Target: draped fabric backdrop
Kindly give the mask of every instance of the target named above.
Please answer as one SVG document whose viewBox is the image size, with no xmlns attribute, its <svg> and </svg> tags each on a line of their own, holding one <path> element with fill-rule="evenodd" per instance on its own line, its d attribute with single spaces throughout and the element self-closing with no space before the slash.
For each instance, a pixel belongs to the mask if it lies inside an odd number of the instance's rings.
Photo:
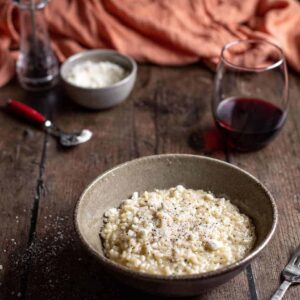
<svg viewBox="0 0 300 300">
<path fill-rule="evenodd" d="M 141 62 L 147 61 L 163 65 L 181 65 L 202 60 L 213 66 L 217 63 L 221 48 L 226 43 L 233 40 L 254 38 L 267 39 L 276 43 L 282 47 L 290 66 L 300 73 L 300 4 L 294 0 L 249 0 L 245 1 L 235 0 L 52 0 L 44 11 L 52 41 L 52 46 L 60 61 L 77 52 L 93 48 L 113 48 L 136 59 Z M 9 0 L 0 0 L 0 86 L 5 85 L 15 74 L 15 63 L 18 53 L 19 34 L 18 17 L 18 10 Z"/>
</svg>

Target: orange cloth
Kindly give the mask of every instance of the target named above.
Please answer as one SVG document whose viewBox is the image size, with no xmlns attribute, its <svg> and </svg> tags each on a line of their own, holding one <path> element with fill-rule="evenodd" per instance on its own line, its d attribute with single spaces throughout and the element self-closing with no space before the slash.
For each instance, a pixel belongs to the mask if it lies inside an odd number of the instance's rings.
<svg viewBox="0 0 300 300">
<path fill-rule="evenodd" d="M 210 64 L 216 65 L 222 46 L 226 43 L 235 39 L 264 38 L 274 41 L 281 46 L 291 67 L 300 72 L 300 4 L 293 0 L 249 0 L 245 1 L 237 0 L 52 0 L 48 5 L 45 12 L 53 47 L 60 61 L 77 52 L 92 48 L 114 48 L 123 53 L 130 55 L 139 61 L 147 61 L 164 65 L 177 65 L 191 63 L 201 59 Z M 16 7 L 7 0 L 0 0 L 0 86 L 9 81 L 13 75 L 19 40 L 18 27 L 18 15 Z"/>
</svg>

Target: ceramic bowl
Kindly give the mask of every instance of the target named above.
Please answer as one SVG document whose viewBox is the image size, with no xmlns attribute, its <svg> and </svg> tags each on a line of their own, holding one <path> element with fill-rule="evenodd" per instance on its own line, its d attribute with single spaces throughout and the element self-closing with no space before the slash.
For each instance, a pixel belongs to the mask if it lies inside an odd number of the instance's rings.
<svg viewBox="0 0 300 300">
<path fill-rule="evenodd" d="M 114 106 L 124 101 L 129 95 L 132 90 L 136 80 L 137 68 L 136 62 L 130 57 L 113 50 L 99 49 L 79 53 L 72 56 L 63 63 L 60 70 L 60 75 L 62 79 L 64 87 L 69 97 L 78 104 L 91 109 L 106 109 Z M 118 64 L 127 70 L 127 75 L 125 78 L 109 87 L 97 88 L 87 88 L 78 86 L 71 83 L 67 80 L 68 75 L 71 70 L 76 64 L 81 63 L 88 60 L 97 62 L 102 61 L 109 61 Z"/>
<path fill-rule="evenodd" d="M 225 162 L 205 157 L 181 154 L 170 154 L 145 157 L 122 164 L 104 173 L 94 180 L 82 194 L 77 204 L 75 212 L 75 224 L 80 239 L 87 250 L 95 256 L 102 267 L 124 283 L 131 286 L 150 293 L 167 296 L 188 296 L 200 294 L 204 289 L 213 288 L 228 281 L 239 273 L 266 247 L 275 231 L 277 220 L 277 209 L 273 198 L 264 186 L 253 176 L 239 168 Z M 257 241 L 252 251 L 242 260 L 216 271 L 193 275 L 168 276 L 148 274 L 134 271 L 115 263 L 104 256 L 99 233 L 103 221 L 102 216 L 107 209 L 119 206 L 121 202 L 135 192 L 151 191 L 155 189 L 166 189 L 181 184 L 188 188 L 211 191 L 217 196 L 224 196 L 231 200 L 244 213 L 252 218 L 256 228 Z"/>
</svg>

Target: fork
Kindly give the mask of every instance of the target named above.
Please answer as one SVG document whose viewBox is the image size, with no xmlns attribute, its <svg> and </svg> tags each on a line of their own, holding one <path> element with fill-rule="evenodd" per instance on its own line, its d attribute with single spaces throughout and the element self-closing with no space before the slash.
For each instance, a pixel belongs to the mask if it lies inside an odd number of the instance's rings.
<svg viewBox="0 0 300 300">
<path fill-rule="evenodd" d="M 282 299 L 285 293 L 289 287 L 292 283 L 300 283 L 300 244 L 295 251 L 292 257 L 289 262 L 284 269 L 282 273 L 284 280 L 273 296 L 272 296 L 271 300 L 278 300 Z"/>
</svg>

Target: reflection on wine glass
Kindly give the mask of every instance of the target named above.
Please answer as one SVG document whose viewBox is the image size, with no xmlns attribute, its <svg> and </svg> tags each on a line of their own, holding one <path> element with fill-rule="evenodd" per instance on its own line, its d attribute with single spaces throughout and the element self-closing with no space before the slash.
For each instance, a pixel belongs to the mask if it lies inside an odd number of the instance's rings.
<svg viewBox="0 0 300 300">
<path fill-rule="evenodd" d="M 284 124 L 287 116 L 288 102 L 288 79 L 286 63 L 282 50 L 277 46 L 269 42 L 260 40 L 245 40 L 243 41 L 235 41 L 224 46 L 222 50 L 214 85 L 213 104 L 212 102 L 213 113 L 216 124 L 225 138 L 229 146 L 240 151 L 251 151 L 259 149 L 268 144 L 277 134 Z"/>
</svg>

